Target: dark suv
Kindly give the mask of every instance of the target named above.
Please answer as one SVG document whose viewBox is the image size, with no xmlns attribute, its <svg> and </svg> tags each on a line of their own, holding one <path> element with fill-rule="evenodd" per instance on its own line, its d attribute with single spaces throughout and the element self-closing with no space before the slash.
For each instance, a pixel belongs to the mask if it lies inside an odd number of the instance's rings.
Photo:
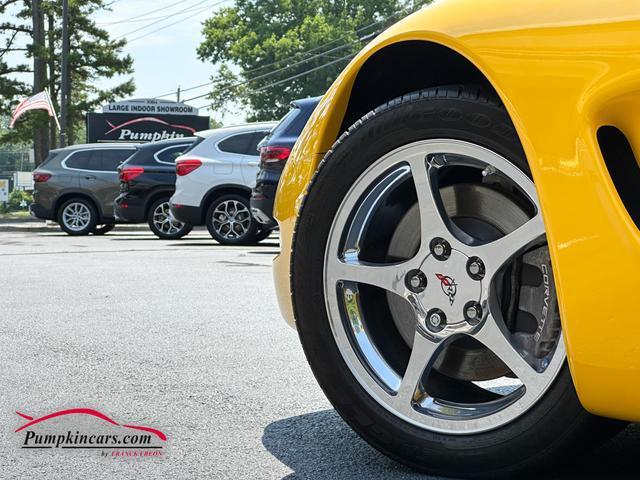
<svg viewBox="0 0 640 480">
<path fill-rule="evenodd" d="M 195 137 L 168 140 L 139 146 L 135 154 L 126 161 L 119 169 L 121 194 L 115 199 L 115 215 L 118 222 L 139 223 L 147 222 L 153 233 L 161 239 L 179 239 L 191 232 L 192 226 L 186 223 L 181 223 L 169 217 L 169 200 L 175 191 L 176 172 L 175 159 L 192 146 L 197 141 Z"/>
<path fill-rule="evenodd" d="M 322 97 L 315 97 L 291 102 L 292 109 L 260 144 L 260 167 L 250 201 L 251 211 L 254 218 L 266 228 L 271 229 L 275 228 L 277 224 L 273 217 L 273 208 L 277 187 L 285 164 L 299 136 Z"/>
<path fill-rule="evenodd" d="M 32 216 L 42 219 L 57 221 L 63 231 L 71 235 L 103 234 L 112 229 L 115 222 L 113 207 L 113 202 L 118 193 L 119 185 L 117 168 L 135 152 L 136 145 L 110 144 L 85 144 L 52 150 L 46 160 L 33 172 L 34 186 L 34 202 L 30 207 Z"/>
</svg>

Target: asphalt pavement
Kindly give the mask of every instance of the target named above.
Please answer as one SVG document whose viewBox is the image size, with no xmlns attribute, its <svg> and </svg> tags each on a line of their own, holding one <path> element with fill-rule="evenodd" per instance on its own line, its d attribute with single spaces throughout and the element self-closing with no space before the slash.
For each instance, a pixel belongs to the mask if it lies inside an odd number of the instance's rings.
<svg viewBox="0 0 640 480">
<path fill-rule="evenodd" d="M 53 227 L 0 226 L 0 479 L 36 478 L 299 479 L 428 479 L 390 460 L 369 447 L 347 427 L 327 402 L 309 370 L 295 332 L 280 318 L 272 284 L 271 262 L 279 247 L 275 236 L 254 247 L 221 247 L 200 229 L 180 241 L 159 241 L 144 228 L 118 228 L 104 237 L 69 237 Z M 70 408 L 91 408 L 119 421 L 159 428 L 168 437 L 162 456 L 150 458 L 104 458 L 98 450 L 21 450 L 22 436 L 14 431 L 26 422 L 16 411 L 35 418 Z M 601 449 L 547 478 L 636 478 L 635 456 L 640 446 L 640 429 L 634 425 Z"/>
</svg>

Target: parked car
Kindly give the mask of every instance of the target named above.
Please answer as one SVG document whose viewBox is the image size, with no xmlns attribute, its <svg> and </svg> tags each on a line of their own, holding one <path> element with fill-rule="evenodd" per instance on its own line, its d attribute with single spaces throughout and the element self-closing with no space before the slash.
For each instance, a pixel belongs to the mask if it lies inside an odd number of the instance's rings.
<svg viewBox="0 0 640 480">
<path fill-rule="evenodd" d="M 259 165 L 258 145 L 277 123 L 265 122 L 224 128 L 196 133 L 199 138 L 191 150 L 176 160 L 176 190 L 170 201 L 170 213 L 177 221 L 194 225 L 206 225 L 212 237 L 221 244 L 230 245 L 247 244 L 257 242 L 267 237 L 271 231 L 260 226 L 250 213 L 250 197 Z"/>
<path fill-rule="evenodd" d="M 137 150 L 135 144 L 83 144 L 52 150 L 43 163 L 33 172 L 34 186 L 34 201 L 30 208 L 31 215 L 37 218 L 56 221 L 64 232 L 70 235 L 104 234 L 111 230 L 115 222 L 113 204 L 119 190 L 118 167 Z"/>
<path fill-rule="evenodd" d="M 139 146 L 135 154 L 119 167 L 120 189 L 120 194 L 115 201 L 115 216 L 117 221 L 129 223 L 140 223 L 147 222 L 152 232 L 161 239 L 178 239 L 188 234 L 192 229 L 191 224 L 179 222 L 169 216 L 169 200 L 175 191 L 176 171 L 175 160 L 195 143 L 197 137 L 190 137 L 150 143 Z"/>
<path fill-rule="evenodd" d="M 636 304 L 640 258 L 640 125 L 636 106 L 640 104 L 640 8 L 636 2 L 542 1 L 538 2 L 484 1 L 433 2 L 378 36 L 353 59 L 322 99 L 284 170 L 274 208 L 281 232 L 281 252 L 274 265 L 279 302 L 284 316 L 297 329 L 308 361 L 324 392 L 345 421 L 376 449 L 412 467 L 436 476 L 475 478 L 555 477 L 534 470 L 581 464 L 590 448 L 620 431 L 627 422 L 640 422 L 640 329 Z"/>
<path fill-rule="evenodd" d="M 321 97 L 294 100 L 291 104 L 292 108 L 279 123 L 269 134 L 259 146 L 260 156 L 260 168 L 257 175 L 256 184 L 252 191 L 251 202 L 251 211 L 256 220 L 266 228 L 272 229 L 278 226 L 273 217 L 273 206 L 277 187 L 284 167 L 299 136 L 319 102 Z"/>
</svg>

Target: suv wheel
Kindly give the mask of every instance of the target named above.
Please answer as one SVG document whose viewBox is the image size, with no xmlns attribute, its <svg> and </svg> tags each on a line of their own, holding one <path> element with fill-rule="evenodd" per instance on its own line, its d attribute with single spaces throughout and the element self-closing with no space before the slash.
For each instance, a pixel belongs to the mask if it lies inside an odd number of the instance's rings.
<svg viewBox="0 0 640 480">
<path fill-rule="evenodd" d="M 57 220 L 62 230 L 66 233 L 73 236 L 79 236 L 88 235 L 95 228 L 97 221 L 97 215 L 96 210 L 91 202 L 83 198 L 73 198 L 63 203 L 58 212 Z"/>
<path fill-rule="evenodd" d="M 214 200 L 207 212 L 206 221 L 206 225 L 212 237 L 221 244 L 226 245 L 241 245 L 253 243 L 257 241 L 257 233 L 258 227 L 257 223 L 250 213 L 249 199 L 240 195 L 231 194 L 229 195 L 224 195 Z"/>
<path fill-rule="evenodd" d="M 154 202 L 149 210 L 148 217 L 148 224 L 152 232 L 160 239 L 173 240 L 179 239 L 187 235 L 193 229 L 190 224 L 180 222 L 171 218 L 170 213 L 169 198 L 163 198 Z"/>
</svg>

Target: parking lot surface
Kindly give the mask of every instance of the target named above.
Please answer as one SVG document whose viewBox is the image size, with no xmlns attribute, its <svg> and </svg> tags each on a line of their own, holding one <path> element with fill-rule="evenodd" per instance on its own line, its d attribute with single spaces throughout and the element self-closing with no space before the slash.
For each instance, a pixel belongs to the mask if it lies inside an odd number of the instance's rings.
<svg viewBox="0 0 640 480">
<path fill-rule="evenodd" d="M 221 247 L 200 229 L 180 241 L 158 241 L 146 228 L 118 228 L 104 237 L 68 237 L 55 228 L 30 229 L 0 225 L 0 426 L 0 478 L 67 478 L 364 479 L 426 479 L 386 458 L 358 439 L 331 408 L 309 370 L 296 335 L 280 318 L 272 284 L 271 261 L 279 249 L 276 235 L 256 247 Z M 94 408 L 112 417 L 155 427 L 168 434 L 166 455 L 159 458 L 102 458 L 97 451 L 21 450 L 14 431 L 25 422 L 15 412 L 37 416 L 72 407 Z M 640 444 L 640 430 L 634 425 L 604 447 L 547 478 L 636 478 L 635 456 Z"/>
</svg>

